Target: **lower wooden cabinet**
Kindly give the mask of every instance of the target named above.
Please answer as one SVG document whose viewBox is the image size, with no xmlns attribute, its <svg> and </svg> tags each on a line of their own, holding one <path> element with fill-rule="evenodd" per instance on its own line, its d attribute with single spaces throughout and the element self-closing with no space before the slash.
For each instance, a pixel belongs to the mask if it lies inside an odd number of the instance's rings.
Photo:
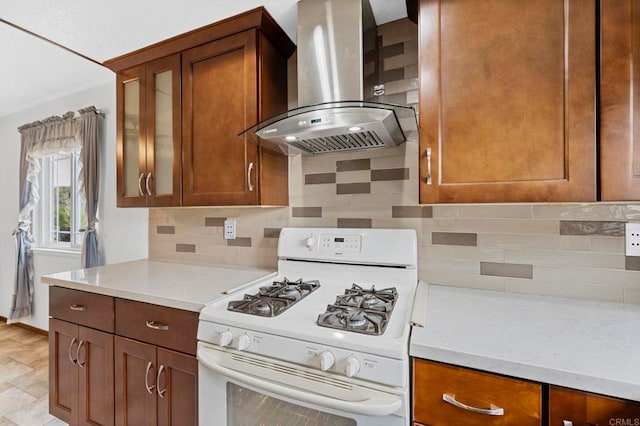
<svg viewBox="0 0 640 426">
<path fill-rule="evenodd" d="M 509 378 L 438 363 L 414 359 L 414 400 L 413 417 L 415 421 L 430 426 L 439 426 L 462 425 L 470 426 L 499 425 L 504 426 L 508 425 L 527 426 L 540 425 L 542 420 L 542 385 L 531 382 Z"/>
<path fill-rule="evenodd" d="M 49 405 L 50 413 L 72 425 L 114 425 L 114 416 L 113 339 L 113 335 L 57 319 L 50 319 L 49 326 L 50 333 L 49 346 L 49 380 L 50 386 Z"/>
<path fill-rule="evenodd" d="M 116 425 L 123 426 L 165 425 L 182 426 L 197 425 L 198 402 L 197 387 L 197 361 L 195 357 L 161 348 L 142 342 L 116 336 L 115 341 L 115 383 L 116 397 L 115 401 Z"/>
<path fill-rule="evenodd" d="M 640 404 L 559 387 L 550 386 L 549 395 L 549 426 L 620 425 L 640 425 Z"/>
</svg>

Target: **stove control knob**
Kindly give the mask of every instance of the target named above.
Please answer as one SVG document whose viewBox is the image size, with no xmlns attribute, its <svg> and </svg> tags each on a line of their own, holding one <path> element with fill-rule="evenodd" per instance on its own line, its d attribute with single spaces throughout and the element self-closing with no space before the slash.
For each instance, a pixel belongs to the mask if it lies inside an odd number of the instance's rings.
<svg viewBox="0 0 640 426">
<path fill-rule="evenodd" d="M 334 365 L 335 359 L 334 355 L 330 352 L 328 351 L 324 351 L 319 355 L 320 365 L 321 370 L 326 371 L 328 370 Z"/>
<path fill-rule="evenodd" d="M 233 338 L 233 334 L 229 331 L 225 331 L 221 333 L 220 332 L 218 344 L 223 347 L 228 346 L 231 342 Z"/>
<path fill-rule="evenodd" d="M 241 335 L 234 339 L 231 343 L 231 347 L 233 348 L 241 351 L 246 349 L 250 346 L 251 340 L 249 336 L 245 334 L 246 335 Z"/>
<path fill-rule="evenodd" d="M 305 243 L 306 247 L 310 249 L 314 248 L 317 242 L 317 241 L 316 237 L 312 236 L 310 236 L 306 239 Z"/>
<path fill-rule="evenodd" d="M 344 368 L 344 372 L 347 377 L 352 377 L 359 372 L 360 368 L 360 364 L 357 358 L 353 356 L 349 356 L 346 360 Z"/>
</svg>

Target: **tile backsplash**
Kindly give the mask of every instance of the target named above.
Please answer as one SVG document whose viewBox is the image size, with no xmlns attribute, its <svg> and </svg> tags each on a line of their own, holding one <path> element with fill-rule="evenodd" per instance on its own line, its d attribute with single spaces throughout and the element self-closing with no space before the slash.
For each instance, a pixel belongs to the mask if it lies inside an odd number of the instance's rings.
<svg viewBox="0 0 640 426">
<path fill-rule="evenodd" d="M 437 284 L 640 304 L 640 257 L 624 257 L 624 221 L 640 219 L 640 204 L 595 204 L 418 205 L 418 144 L 414 139 L 396 148 L 316 156 L 294 156 L 289 158 L 289 184 L 290 206 L 285 208 L 169 208 L 149 210 L 149 258 L 209 264 L 228 264 L 275 268 L 278 234 L 281 227 L 408 228 L 418 231 L 419 279 Z M 386 86 L 410 104 L 417 96 L 417 34 L 407 22 L 394 22 L 379 27 L 383 46 L 394 46 L 384 51 L 382 68 Z M 237 219 L 237 240 L 223 240 L 223 222 L 228 216 Z"/>
</svg>

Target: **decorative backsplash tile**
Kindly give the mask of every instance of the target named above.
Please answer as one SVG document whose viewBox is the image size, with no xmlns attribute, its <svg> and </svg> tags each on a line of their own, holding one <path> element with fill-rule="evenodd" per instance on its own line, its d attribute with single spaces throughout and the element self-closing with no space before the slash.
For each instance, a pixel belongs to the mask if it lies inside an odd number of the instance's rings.
<svg viewBox="0 0 640 426">
<path fill-rule="evenodd" d="M 437 245 L 445 245 L 468 246 L 477 246 L 477 233 L 466 233 L 444 232 L 432 232 L 432 244 Z"/>
<path fill-rule="evenodd" d="M 337 172 L 341 172 L 361 170 L 369 170 L 371 167 L 371 160 L 368 158 L 361 158 L 363 159 L 336 161 L 336 168 L 335 168 Z"/>
<path fill-rule="evenodd" d="M 625 257 L 623 223 L 630 220 L 640 220 L 640 203 L 612 204 L 518 204 L 418 205 L 418 145 L 415 139 L 398 147 L 319 156 L 294 156 L 289 158 L 289 182 L 290 208 L 154 208 L 149 210 L 149 258 L 209 264 L 216 263 L 276 268 L 279 229 L 289 226 L 345 228 L 396 228 L 415 229 L 417 233 L 419 278 L 429 283 L 523 293 L 549 295 L 640 304 L 640 257 Z M 417 75 L 417 32 L 414 24 L 408 25 L 402 20 L 379 26 L 383 46 L 394 46 L 385 52 L 401 52 L 395 45 L 403 43 L 402 53 L 383 59 L 382 75 L 387 88 L 411 88 Z M 222 226 L 226 218 L 236 218 L 238 240 L 224 240 Z M 417 91 L 409 90 L 400 94 L 406 100 L 416 100 Z"/>
<path fill-rule="evenodd" d="M 227 218 L 225 217 L 205 217 L 205 226 L 212 227 L 223 227 L 224 223 Z"/>
<path fill-rule="evenodd" d="M 615 221 L 574 221 L 560 220 L 560 235 L 602 235 L 607 236 L 620 237 L 625 235 L 625 222 Z"/>
<path fill-rule="evenodd" d="M 176 252 L 193 253 L 197 252 L 196 251 L 196 246 L 195 244 L 191 244 L 177 243 L 176 246 Z"/>
<path fill-rule="evenodd" d="M 483 275 L 498 276 L 505 277 L 518 278 L 533 279 L 533 265 L 504 263 L 488 262 L 480 262 L 480 274 Z"/>
<path fill-rule="evenodd" d="M 156 229 L 157 233 L 160 234 L 175 234 L 175 227 L 173 226 L 168 226 L 158 225 Z"/>
<path fill-rule="evenodd" d="M 409 168 L 397 168 L 395 169 L 385 169 L 371 170 L 371 180 L 374 181 L 405 180 L 409 180 Z"/>
<path fill-rule="evenodd" d="M 365 194 L 371 192 L 371 182 L 357 182 L 359 183 L 337 184 L 336 190 L 337 194 Z"/>
</svg>

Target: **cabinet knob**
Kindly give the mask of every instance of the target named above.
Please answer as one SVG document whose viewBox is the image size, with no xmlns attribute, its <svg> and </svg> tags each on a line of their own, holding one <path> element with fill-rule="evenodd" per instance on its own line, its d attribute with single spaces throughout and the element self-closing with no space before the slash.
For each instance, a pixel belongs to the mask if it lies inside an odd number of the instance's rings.
<svg viewBox="0 0 640 426">
<path fill-rule="evenodd" d="M 563 421 L 563 426 L 573 426 L 573 425 L 572 421 L 564 420 Z"/>
</svg>

